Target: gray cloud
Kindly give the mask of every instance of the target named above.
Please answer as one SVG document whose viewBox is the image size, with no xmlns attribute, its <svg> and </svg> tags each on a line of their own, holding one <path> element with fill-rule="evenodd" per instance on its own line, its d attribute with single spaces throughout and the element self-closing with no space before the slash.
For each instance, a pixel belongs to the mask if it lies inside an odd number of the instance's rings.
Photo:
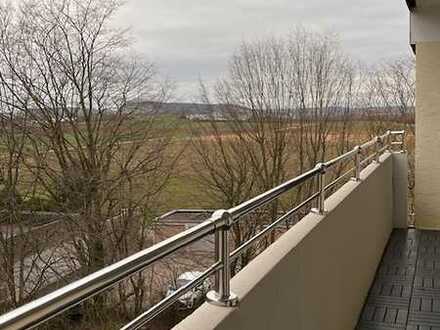
<svg viewBox="0 0 440 330">
<path fill-rule="evenodd" d="M 373 64 L 382 59 L 408 54 L 408 11 L 404 0 L 389 1 L 377 0 L 225 0 L 218 1 L 205 0 L 128 0 L 116 18 L 119 25 L 131 27 L 136 41 L 135 48 L 156 62 L 162 73 L 178 83 L 180 99 L 190 100 L 200 76 L 208 81 L 215 79 L 225 71 L 228 59 L 243 39 L 260 38 L 271 34 L 279 35 L 286 34 L 298 24 L 320 31 L 330 31 L 338 34 L 343 47 L 351 56 L 368 64 Z"/>
</svg>

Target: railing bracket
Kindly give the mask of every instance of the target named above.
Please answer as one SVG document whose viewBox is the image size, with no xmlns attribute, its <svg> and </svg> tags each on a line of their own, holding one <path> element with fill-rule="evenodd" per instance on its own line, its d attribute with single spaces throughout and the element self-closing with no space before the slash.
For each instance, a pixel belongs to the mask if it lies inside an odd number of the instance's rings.
<svg viewBox="0 0 440 330">
<path fill-rule="evenodd" d="M 206 301 L 211 304 L 218 306 L 225 307 L 234 307 L 238 306 L 239 302 L 238 296 L 232 292 L 229 293 L 229 297 L 222 297 L 214 290 L 210 291 L 206 294 Z"/>
<path fill-rule="evenodd" d="M 317 208 L 313 208 L 309 211 L 312 213 L 319 215 L 326 215 L 328 212 L 329 211 L 325 209 L 321 211 Z"/>
</svg>

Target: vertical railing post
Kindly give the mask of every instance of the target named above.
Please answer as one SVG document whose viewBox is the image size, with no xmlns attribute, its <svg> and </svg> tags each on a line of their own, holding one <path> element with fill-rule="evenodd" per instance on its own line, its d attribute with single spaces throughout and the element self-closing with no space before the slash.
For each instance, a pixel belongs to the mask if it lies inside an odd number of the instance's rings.
<svg viewBox="0 0 440 330">
<path fill-rule="evenodd" d="M 402 131 L 401 136 L 401 141 L 400 150 L 403 154 L 405 151 L 405 131 Z"/>
<path fill-rule="evenodd" d="M 222 256 L 221 251 L 222 247 L 222 243 L 221 241 L 222 239 L 221 230 L 216 228 L 214 236 L 215 260 L 217 261 L 221 260 Z M 222 275 L 220 271 L 219 271 L 215 273 L 215 278 L 214 289 L 217 293 L 221 291 L 222 279 Z"/>
<path fill-rule="evenodd" d="M 377 136 L 376 139 L 376 145 L 375 162 L 378 163 L 379 163 L 380 159 L 380 152 L 382 148 L 382 141 L 381 137 Z"/>
<path fill-rule="evenodd" d="M 392 151 L 392 141 L 391 136 L 392 138 L 391 132 L 389 129 L 387 132 L 387 142 L 386 147 L 387 145 L 387 151 L 390 152 Z"/>
<path fill-rule="evenodd" d="M 326 213 L 325 206 L 325 179 L 326 167 L 324 163 L 320 163 L 315 166 L 319 169 L 318 176 L 318 188 L 317 207 L 311 210 L 313 211 L 313 212 L 321 215 Z"/>
<path fill-rule="evenodd" d="M 354 180 L 356 181 L 360 181 L 361 165 L 361 158 L 362 156 L 361 151 L 361 146 L 356 146 L 355 149 L 356 151 L 354 159 L 355 161 L 355 175 Z"/>
<path fill-rule="evenodd" d="M 238 305 L 238 298 L 230 289 L 231 270 L 230 263 L 230 256 L 228 236 L 230 228 L 232 224 L 232 217 L 226 210 L 218 210 L 212 215 L 213 221 L 216 221 L 219 225 L 215 232 L 215 255 L 217 262 L 221 262 L 222 268 L 217 273 L 215 279 L 215 287 L 213 291 L 208 292 L 206 297 L 208 302 L 219 306 L 232 307 Z"/>
</svg>

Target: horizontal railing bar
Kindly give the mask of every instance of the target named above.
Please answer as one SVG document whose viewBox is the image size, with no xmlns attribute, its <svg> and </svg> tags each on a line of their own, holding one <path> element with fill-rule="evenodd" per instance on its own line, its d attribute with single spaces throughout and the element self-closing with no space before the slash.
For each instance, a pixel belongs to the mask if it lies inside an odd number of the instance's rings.
<svg viewBox="0 0 440 330">
<path fill-rule="evenodd" d="M 388 131 L 382 135 L 378 136 L 381 141 L 382 139 L 382 141 L 386 138 L 391 135 L 391 131 Z"/>
<path fill-rule="evenodd" d="M 231 261 L 236 259 L 252 245 L 256 241 L 261 238 L 268 234 L 280 223 L 300 209 L 318 197 L 320 193 L 315 193 L 304 201 L 299 204 L 290 210 L 275 221 L 269 225 L 257 234 L 237 248 L 230 254 Z"/>
<path fill-rule="evenodd" d="M 380 154 L 386 151 L 387 149 L 388 151 L 388 146 L 386 145 L 380 149 L 379 149 L 378 153 L 379 151 L 379 155 Z"/>
<path fill-rule="evenodd" d="M 74 282 L 49 294 L 31 302 L 8 313 L 0 316 L 0 329 L 5 330 L 31 329 L 39 324 L 52 318 L 62 312 L 103 291 L 112 287 L 124 279 L 145 268 L 152 263 L 197 240 L 209 234 L 214 232 L 217 224 L 213 221 L 206 221 L 198 225 L 165 240 L 151 247 L 137 253 Z"/>
<path fill-rule="evenodd" d="M 391 131 L 390 134 L 395 135 L 401 135 L 405 134 L 405 131 L 403 130 L 398 130 L 394 131 Z"/>
<path fill-rule="evenodd" d="M 220 262 L 216 262 L 216 263 L 203 272 L 200 276 L 178 289 L 172 294 L 166 297 L 160 302 L 149 309 L 140 315 L 119 330 L 135 330 L 147 323 L 155 317 L 171 306 L 178 301 L 181 296 L 193 289 L 203 284 L 206 279 L 222 268 L 222 264 Z"/>
<path fill-rule="evenodd" d="M 325 190 L 327 190 L 329 189 L 338 183 L 342 180 L 347 176 L 353 172 L 356 168 L 354 167 L 352 168 L 343 174 L 333 181 L 327 185 L 325 186 Z"/>
<path fill-rule="evenodd" d="M 315 176 L 321 170 L 316 167 L 308 171 L 268 191 L 257 196 L 252 199 L 245 202 L 235 207 L 229 209 L 228 211 L 231 215 L 233 220 L 235 221 L 239 218 L 260 207 L 276 199 L 277 197 L 309 179 L 310 178 Z"/>
<path fill-rule="evenodd" d="M 213 209 L 176 209 L 171 211 L 170 211 L 159 216 L 158 219 L 166 218 L 167 217 L 174 214 L 185 213 L 212 213 L 216 211 Z"/>
<path fill-rule="evenodd" d="M 344 154 L 326 162 L 323 164 L 327 167 L 330 167 L 346 159 L 354 157 L 358 151 L 356 148 L 355 148 L 348 152 L 347 152 Z"/>
<path fill-rule="evenodd" d="M 372 140 L 371 140 L 365 143 L 360 146 L 362 150 L 365 149 L 369 148 L 375 145 L 376 144 L 376 140 L 374 139 Z"/>
<path fill-rule="evenodd" d="M 363 166 L 368 163 L 373 159 L 374 159 L 376 155 L 374 154 L 371 155 L 367 157 L 362 161 L 361 161 L 360 165 Z"/>
<path fill-rule="evenodd" d="M 390 144 L 395 145 L 401 145 L 405 143 L 401 141 L 400 141 L 394 141 Z"/>
</svg>

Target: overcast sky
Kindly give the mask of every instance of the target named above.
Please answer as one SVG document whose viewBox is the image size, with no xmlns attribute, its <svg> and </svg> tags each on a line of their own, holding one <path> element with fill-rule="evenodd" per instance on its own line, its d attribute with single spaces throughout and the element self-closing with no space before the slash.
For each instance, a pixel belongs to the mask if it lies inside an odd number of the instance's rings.
<svg viewBox="0 0 440 330">
<path fill-rule="evenodd" d="M 299 24 L 318 31 L 330 31 L 338 34 L 344 49 L 355 58 L 367 64 L 373 64 L 383 59 L 409 54 L 408 37 L 408 10 L 404 0 L 212 0 L 128 0 L 117 16 L 118 24 L 130 27 L 136 40 L 135 48 L 156 63 L 161 72 L 178 84 L 177 98 L 183 101 L 192 101 L 199 77 L 207 81 L 215 80 L 225 71 L 227 62 L 232 53 L 243 40 L 259 38 L 269 35 L 281 35 L 286 34 Z"/>
</svg>

